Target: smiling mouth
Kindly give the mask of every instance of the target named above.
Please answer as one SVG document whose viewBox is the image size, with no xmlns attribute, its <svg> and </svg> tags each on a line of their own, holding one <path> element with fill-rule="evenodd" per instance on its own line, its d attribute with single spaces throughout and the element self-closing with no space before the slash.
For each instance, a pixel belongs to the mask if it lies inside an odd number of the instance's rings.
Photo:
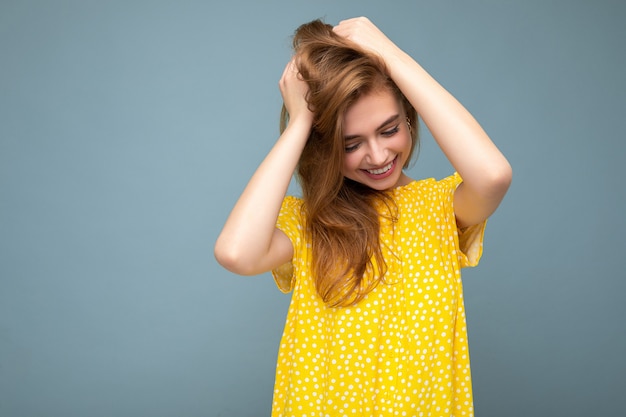
<svg viewBox="0 0 626 417">
<path fill-rule="evenodd" d="M 378 169 L 366 170 L 365 171 L 373 175 L 380 175 L 385 173 L 392 169 L 396 160 L 395 158 L 394 160 L 390 162 L 390 163 L 383 167 Z"/>
</svg>

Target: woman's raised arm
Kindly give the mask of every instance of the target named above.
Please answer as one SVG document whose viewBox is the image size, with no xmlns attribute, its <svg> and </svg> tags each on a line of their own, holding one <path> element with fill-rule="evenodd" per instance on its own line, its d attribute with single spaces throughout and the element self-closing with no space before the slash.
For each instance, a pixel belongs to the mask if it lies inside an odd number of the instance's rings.
<svg viewBox="0 0 626 417">
<path fill-rule="evenodd" d="M 481 222 L 495 211 L 505 194 L 511 182 L 512 171 L 508 162 L 476 120 L 464 107 L 413 59 L 390 40 L 373 24 L 367 18 L 356 18 L 343 21 L 334 28 L 335 32 L 347 38 L 382 57 L 393 80 L 414 107 L 446 156 L 454 168 L 463 177 L 463 182 L 455 192 L 455 212 L 459 226 L 468 226 Z"/>
<path fill-rule="evenodd" d="M 289 124 L 253 175 L 231 212 L 215 244 L 214 253 L 218 262 L 227 269 L 240 275 L 254 275 L 266 272 L 291 260 L 293 253 L 292 243 L 284 233 L 275 227 L 281 205 L 303 149 L 310 134 L 313 116 L 308 107 L 305 98 L 308 86 L 299 78 L 295 59 L 292 59 L 286 67 L 280 81 L 281 94 L 290 117 Z"/>
</svg>

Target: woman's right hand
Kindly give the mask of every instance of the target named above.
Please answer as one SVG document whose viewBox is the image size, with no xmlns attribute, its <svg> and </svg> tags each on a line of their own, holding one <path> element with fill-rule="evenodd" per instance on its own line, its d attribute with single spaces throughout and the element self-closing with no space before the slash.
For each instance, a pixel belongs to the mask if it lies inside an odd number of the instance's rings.
<svg viewBox="0 0 626 417">
<path fill-rule="evenodd" d="M 290 121 L 301 120 L 311 126 L 313 119 L 313 114 L 309 108 L 306 98 L 309 90 L 308 85 L 301 77 L 297 65 L 297 58 L 295 55 L 288 63 L 285 68 L 281 78 L 279 82 L 279 86 L 285 107 L 288 113 Z"/>
</svg>

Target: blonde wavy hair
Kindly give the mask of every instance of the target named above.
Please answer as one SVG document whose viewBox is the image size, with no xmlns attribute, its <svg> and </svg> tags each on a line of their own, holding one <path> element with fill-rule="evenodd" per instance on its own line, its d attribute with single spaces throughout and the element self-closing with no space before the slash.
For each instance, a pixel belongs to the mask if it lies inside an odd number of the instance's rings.
<svg viewBox="0 0 626 417">
<path fill-rule="evenodd" d="M 374 190 L 360 183 L 344 178 L 342 170 L 345 153 L 343 122 L 346 111 L 363 96 L 381 89 L 392 91 L 402 105 L 411 126 L 412 146 L 408 161 L 418 145 L 418 117 L 415 110 L 387 74 L 385 65 L 381 58 L 364 50 L 352 42 L 334 33 L 333 27 L 317 19 L 301 26 L 295 31 L 293 46 L 300 75 L 309 87 L 307 102 L 315 117 L 311 132 L 298 164 L 297 178 L 302 190 L 306 234 L 312 245 L 312 261 L 311 270 L 317 292 L 327 305 L 334 307 L 353 305 L 362 299 L 383 280 L 387 268 L 379 241 L 380 226 L 379 215 L 374 203 L 381 200 L 391 209 L 393 202 L 386 192 Z M 280 127 L 282 134 L 288 122 L 289 116 L 283 104 Z"/>
</svg>

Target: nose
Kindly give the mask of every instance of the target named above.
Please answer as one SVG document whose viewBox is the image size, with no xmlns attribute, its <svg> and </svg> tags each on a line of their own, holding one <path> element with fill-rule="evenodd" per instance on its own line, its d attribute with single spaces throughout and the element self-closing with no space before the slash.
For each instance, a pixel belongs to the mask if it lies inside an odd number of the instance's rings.
<svg viewBox="0 0 626 417">
<path fill-rule="evenodd" d="M 366 157 L 366 161 L 373 166 L 381 166 L 387 162 L 388 153 L 386 148 L 382 142 L 373 138 L 372 140 L 368 141 L 368 151 Z"/>
</svg>

